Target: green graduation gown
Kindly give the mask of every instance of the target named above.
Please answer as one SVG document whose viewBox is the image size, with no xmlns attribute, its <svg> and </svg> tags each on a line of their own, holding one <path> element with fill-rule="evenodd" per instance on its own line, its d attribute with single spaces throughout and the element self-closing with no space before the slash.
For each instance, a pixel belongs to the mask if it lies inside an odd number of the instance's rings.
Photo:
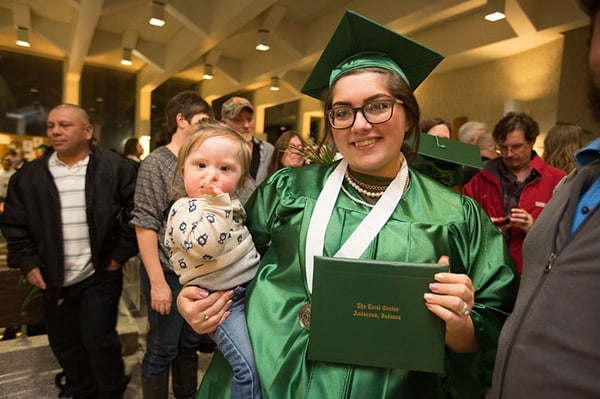
<svg viewBox="0 0 600 399">
<path fill-rule="evenodd" d="M 257 276 L 248 288 L 246 311 L 248 327 L 265 398 L 357 398 L 469 398 L 483 397 L 483 388 L 489 385 L 499 332 L 508 313 L 512 310 L 519 280 L 502 236 L 479 206 L 472 200 L 442 186 L 418 172 L 410 171 L 410 182 L 395 211 L 361 258 L 413 262 L 435 262 L 443 255 L 449 255 L 452 272 L 469 274 L 475 288 L 475 305 L 471 314 L 481 349 L 480 353 L 459 355 L 446 350 L 446 372 L 442 375 L 404 370 L 353 366 L 310 361 L 306 357 L 310 333 L 301 327 L 298 316 L 301 307 L 311 300 L 306 284 L 304 261 L 307 230 L 315 204 L 326 179 L 338 163 L 329 166 L 319 165 L 282 169 L 263 184 L 247 204 L 248 224 L 257 248 L 264 253 Z M 369 207 L 356 203 L 340 190 L 325 236 L 323 256 L 333 256 L 369 211 Z M 197 398 L 229 398 L 228 387 L 231 380 L 231 369 L 217 352 L 202 382 Z M 355 345 L 370 345 L 367 341 Z"/>
</svg>

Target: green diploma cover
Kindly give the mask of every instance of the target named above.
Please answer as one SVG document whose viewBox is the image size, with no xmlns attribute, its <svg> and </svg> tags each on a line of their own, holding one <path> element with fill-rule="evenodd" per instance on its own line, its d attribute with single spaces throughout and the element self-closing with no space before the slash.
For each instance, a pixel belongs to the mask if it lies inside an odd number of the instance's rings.
<svg viewBox="0 0 600 399">
<path fill-rule="evenodd" d="M 308 359 L 329 362 L 440 373 L 444 371 L 445 324 L 426 308 L 423 294 L 429 291 L 428 284 L 434 281 L 434 274 L 448 271 L 449 266 L 441 264 L 425 264 L 323 257 L 315 256 L 308 353 Z"/>
</svg>

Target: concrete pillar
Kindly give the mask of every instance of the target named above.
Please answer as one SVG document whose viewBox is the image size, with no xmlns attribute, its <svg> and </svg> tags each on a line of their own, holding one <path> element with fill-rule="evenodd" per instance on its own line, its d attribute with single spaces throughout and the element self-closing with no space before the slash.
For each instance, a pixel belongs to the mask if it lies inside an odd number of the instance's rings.
<svg viewBox="0 0 600 399">
<path fill-rule="evenodd" d="M 81 86 L 80 85 L 81 74 L 70 73 L 65 71 L 64 75 L 63 86 L 63 102 L 78 105 L 80 105 Z"/>
</svg>

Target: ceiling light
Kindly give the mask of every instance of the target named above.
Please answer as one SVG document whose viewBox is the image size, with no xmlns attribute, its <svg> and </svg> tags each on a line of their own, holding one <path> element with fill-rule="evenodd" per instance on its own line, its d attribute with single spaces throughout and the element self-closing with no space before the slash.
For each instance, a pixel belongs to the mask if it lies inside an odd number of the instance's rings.
<svg viewBox="0 0 600 399">
<path fill-rule="evenodd" d="M 488 21 L 493 22 L 501 20 L 506 17 L 504 13 L 505 11 L 505 0 L 488 0 L 488 2 L 485 10 L 485 14 L 484 18 Z"/>
<path fill-rule="evenodd" d="M 165 25 L 164 10 L 164 3 L 159 1 L 152 1 L 152 12 L 151 17 L 148 23 L 154 26 L 161 27 Z"/>
<path fill-rule="evenodd" d="M 505 14 L 501 12 L 497 11 L 493 12 L 485 15 L 484 19 L 485 18 L 488 21 L 493 22 L 504 19 L 505 18 Z"/>
<path fill-rule="evenodd" d="M 270 90 L 273 91 L 279 91 L 280 89 L 279 82 L 279 78 L 277 77 L 271 77 L 270 86 Z"/>
<path fill-rule="evenodd" d="M 19 46 L 26 47 L 30 47 L 29 36 L 29 30 L 28 28 L 19 26 L 18 28 L 17 26 L 17 37 L 16 44 Z"/>
<path fill-rule="evenodd" d="M 259 40 L 257 45 L 256 46 L 256 50 L 263 51 L 267 51 L 271 48 L 270 47 L 268 39 L 269 31 L 264 29 L 259 29 L 258 32 L 258 38 Z"/>
<path fill-rule="evenodd" d="M 124 48 L 122 58 L 120 63 L 123 65 L 127 66 L 131 66 L 132 64 L 132 50 L 127 48 Z"/>
<path fill-rule="evenodd" d="M 204 66 L 204 70 L 203 79 L 205 80 L 209 80 L 213 79 L 213 68 L 211 64 L 205 64 Z"/>
</svg>

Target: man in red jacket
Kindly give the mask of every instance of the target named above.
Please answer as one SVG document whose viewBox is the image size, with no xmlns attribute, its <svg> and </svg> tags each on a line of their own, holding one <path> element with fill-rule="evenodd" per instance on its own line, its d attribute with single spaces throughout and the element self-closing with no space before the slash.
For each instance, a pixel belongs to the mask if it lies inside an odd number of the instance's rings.
<svg viewBox="0 0 600 399">
<path fill-rule="evenodd" d="M 493 135 L 500 152 L 500 158 L 488 162 L 483 170 L 474 176 L 470 182 L 463 187 L 463 193 L 476 200 L 484 209 L 491 219 L 502 231 L 519 272 L 522 273 L 522 244 L 532 225 L 552 195 L 556 185 L 566 175 L 562 171 L 547 164 L 532 150 L 540 130 L 537 123 L 529 114 L 509 112 L 494 126 Z"/>
</svg>

